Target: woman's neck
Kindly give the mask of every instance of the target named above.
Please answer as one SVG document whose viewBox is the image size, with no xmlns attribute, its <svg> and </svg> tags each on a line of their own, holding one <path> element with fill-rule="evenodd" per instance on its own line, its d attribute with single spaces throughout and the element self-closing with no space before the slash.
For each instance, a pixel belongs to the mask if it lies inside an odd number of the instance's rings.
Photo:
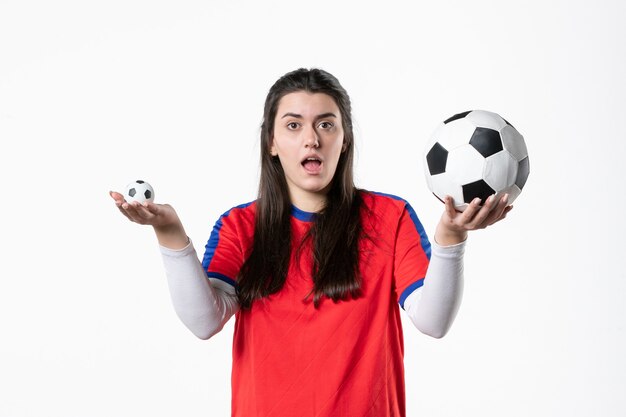
<svg viewBox="0 0 626 417">
<path fill-rule="evenodd" d="M 303 211 L 312 213 L 316 213 L 320 211 L 324 208 L 326 201 L 326 193 L 298 192 L 294 192 L 290 191 L 290 196 L 291 202 L 294 206 Z"/>
</svg>

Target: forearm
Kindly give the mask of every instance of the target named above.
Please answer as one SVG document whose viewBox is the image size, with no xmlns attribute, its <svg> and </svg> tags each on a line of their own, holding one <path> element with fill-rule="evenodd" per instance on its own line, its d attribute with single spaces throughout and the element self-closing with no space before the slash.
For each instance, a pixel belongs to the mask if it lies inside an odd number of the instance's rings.
<svg viewBox="0 0 626 417">
<path fill-rule="evenodd" d="M 166 247 L 160 246 L 172 302 L 177 315 L 186 326 L 198 337 L 202 339 L 207 339 L 220 331 L 228 320 L 238 309 L 238 304 L 234 289 L 229 284 L 219 285 L 212 285 L 200 263 L 193 245 L 190 241 L 185 247 L 179 250 L 173 250 Z"/>
<path fill-rule="evenodd" d="M 433 337 L 439 338 L 445 336 L 452 324 L 458 311 L 462 298 L 464 278 L 463 273 L 463 258 L 465 246 L 465 241 L 452 246 L 441 246 L 436 243 L 432 243 L 432 252 L 429 267 L 422 287 L 412 293 L 405 302 L 405 309 L 411 320 L 420 331 Z"/>
</svg>

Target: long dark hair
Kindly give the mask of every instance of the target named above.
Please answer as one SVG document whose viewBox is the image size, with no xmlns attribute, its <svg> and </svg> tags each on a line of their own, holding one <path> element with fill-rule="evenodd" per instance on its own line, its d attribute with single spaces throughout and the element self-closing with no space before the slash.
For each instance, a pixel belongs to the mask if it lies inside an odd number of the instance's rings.
<svg viewBox="0 0 626 417">
<path fill-rule="evenodd" d="M 284 75 L 271 87 L 265 101 L 260 143 L 261 165 L 260 183 L 256 207 L 254 240 L 252 252 L 244 263 L 238 278 L 237 292 L 241 308 L 250 308 L 254 301 L 278 292 L 286 281 L 291 253 L 291 215 L 292 209 L 286 178 L 278 157 L 272 156 L 270 152 L 274 130 L 274 123 L 280 99 L 287 94 L 299 91 L 326 94 L 333 98 L 340 111 L 343 126 L 345 150 L 341 154 L 323 209 L 316 214 L 312 227 L 298 247 L 302 248 L 307 239 L 313 239 L 313 268 L 311 272 L 314 286 L 307 298 L 313 293 L 314 307 L 318 307 L 324 295 L 335 302 L 359 297 L 361 293 L 361 283 L 358 246 L 361 233 L 360 211 L 362 200 L 354 184 L 353 173 L 354 140 L 350 100 L 347 93 L 334 76 L 320 69 L 307 69 L 301 68 Z"/>
</svg>

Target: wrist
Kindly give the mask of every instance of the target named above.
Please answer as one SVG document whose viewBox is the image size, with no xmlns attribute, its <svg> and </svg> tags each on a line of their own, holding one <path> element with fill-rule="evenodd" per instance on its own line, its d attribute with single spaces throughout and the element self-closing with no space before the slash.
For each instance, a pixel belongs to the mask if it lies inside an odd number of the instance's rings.
<svg viewBox="0 0 626 417">
<path fill-rule="evenodd" d="M 440 222 L 436 228 L 435 237 L 435 241 L 441 246 L 446 246 L 455 245 L 460 243 L 466 240 L 468 235 L 467 231 L 463 230 L 454 230 L 449 228 L 445 226 Z"/>
<path fill-rule="evenodd" d="M 170 224 L 157 226 L 153 226 L 157 239 L 160 245 L 171 249 L 181 249 L 188 245 L 189 241 L 181 222 Z"/>
</svg>

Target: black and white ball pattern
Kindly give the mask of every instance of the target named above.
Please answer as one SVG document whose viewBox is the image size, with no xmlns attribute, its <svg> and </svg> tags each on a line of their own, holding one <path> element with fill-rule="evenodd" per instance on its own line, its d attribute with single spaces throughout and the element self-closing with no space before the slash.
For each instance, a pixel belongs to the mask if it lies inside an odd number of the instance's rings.
<svg viewBox="0 0 626 417">
<path fill-rule="evenodd" d="M 150 184 L 142 180 L 136 180 L 136 181 L 129 183 L 126 187 L 124 195 L 126 201 L 129 202 L 136 201 L 142 203 L 146 201 L 152 202 L 154 199 L 154 190 Z"/>
<path fill-rule="evenodd" d="M 442 122 L 434 131 L 424 153 L 425 165 L 425 174 L 428 186 L 432 193 L 442 201 L 446 195 L 453 196 L 456 210 L 463 211 L 474 198 L 478 197 L 484 202 L 486 198 L 493 194 L 497 197 L 509 193 L 509 205 L 520 195 L 529 175 L 529 161 L 527 149 L 523 136 L 509 123 L 498 114 L 483 110 L 474 110 L 457 114 Z"/>
</svg>

